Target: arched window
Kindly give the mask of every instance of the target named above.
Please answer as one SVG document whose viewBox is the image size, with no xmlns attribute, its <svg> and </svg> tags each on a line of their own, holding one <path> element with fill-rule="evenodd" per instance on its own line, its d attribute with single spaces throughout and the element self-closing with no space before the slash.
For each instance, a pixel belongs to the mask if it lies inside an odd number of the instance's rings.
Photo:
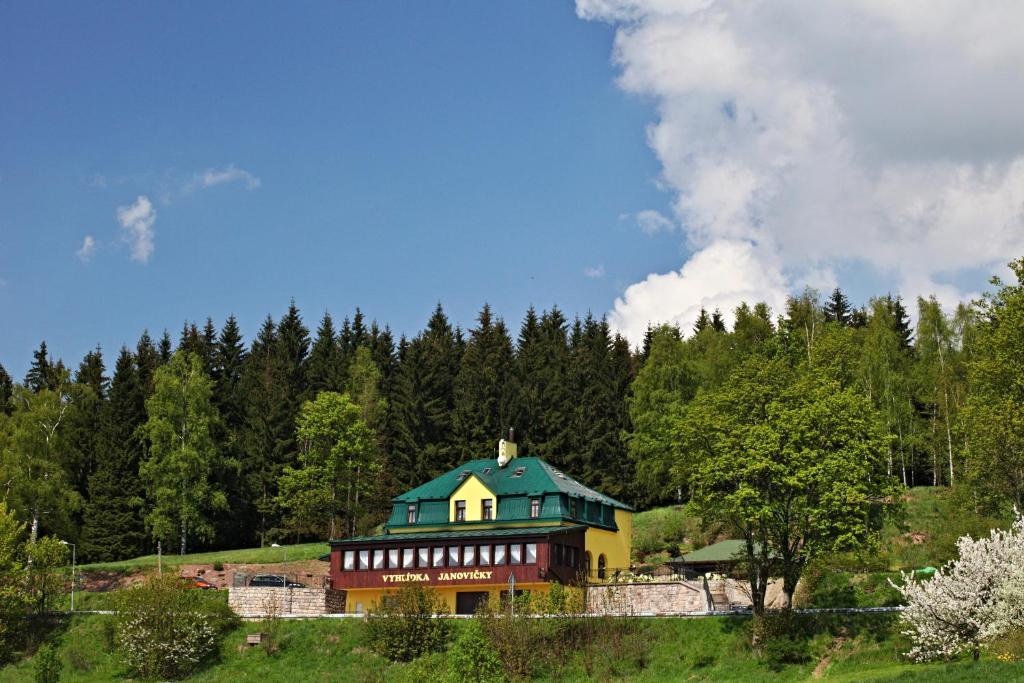
<svg viewBox="0 0 1024 683">
<path fill-rule="evenodd" d="M 600 554 L 598 560 L 598 578 L 602 579 L 606 578 L 606 557 L 604 554 Z"/>
</svg>

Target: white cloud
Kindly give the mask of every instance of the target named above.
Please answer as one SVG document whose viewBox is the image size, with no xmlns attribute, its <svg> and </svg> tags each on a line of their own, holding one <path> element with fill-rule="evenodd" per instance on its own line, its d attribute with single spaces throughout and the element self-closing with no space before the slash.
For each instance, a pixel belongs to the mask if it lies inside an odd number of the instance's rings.
<svg viewBox="0 0 1024 683">
<path fill-rule="evenodd" d="M 248 190 L 258 189 L 261 185 L 261 179 L 249 172 L 232 164 L 222 169 L 210 168 L 200 173 L 195 174 L 192 179 L 186 186 L 185 191 L 190 192 L 198 188 L 208 188 L 213 186 L 235 182 L 243 182 Z"/>
<path fill-rule="evenodd" d="M 598 264 L 600 265 L 584 268 L 584 275 L 589 278 L 594 279 L 602 278 L 605 274 L 605 269 L 603 264 Z"/>
<path fill-rule="evenodd" d="M 675 228 L 675 224 L 659 212 L 654 210 L 644 210 L 636 213 L 636 220 L 642 231 L 647 234 L 654 234 L 663 231 L 669 232 Z"/>
<path fill-rule="evenodd" d="M 676 323 L 687 332 L 697 318 L 702 307 L 712 312 L 717 307 L 731 324 L 733 310 L 742 302 L 766 301 L 777 312 L 785 305 L 785 280 L 777 265 L 764 262 L 749 242 L 738 240 L 718 240 L 692 256 L 680 270 L 664 274 L 651 274 L 643 281 L 630 285 L 616 302 L 609 316 L 610 325 L 632 341 L 642 340 L 648 324 Z"/>
<path fill-rule="evenodd" d="M 151 202 L 146 196 L 140 195 L 132 205 L 119 207 L 116 213 L 117 218 L 122 230 L 122 239 L 131 245 L 131 259 L 145 264 L 153 252 L 155 247 L 154 243 L 155 233 L 154 226 L 157 214 Z"/>
<path fill-rule="evenodd" d="M 627 289 L 610 318 L 638 342 L 647 322 L 685 318 L 707 300 L 731 300 L 740 272 L 712 257 L 725 252 L 743 256 L 752 282 L 765 289 L 760 296 L 777 306 L 791 287 L 834 282 L 836 269 L 849 264 L 899 282 L 905 297 L 935 292 L 946 304 L 970 295 L 947 283 L 959 274 L 998 269 L 1004 261 L 1024 253 L 1024 109 L 1024 45 L 1017 28 L 1024 23 L 1023 3 L 971 3 L 952 0 L 869 0 L 753 3 L 737 0 L 577 0 L 580 17 L 616 23 L 614 54 L 623 90 L 653 98 L 658 118 L 648 129 L 648 142 L 662 164 L 662 183 L 674 193 L 673 210 L 693 255 L 679 272 L 651 276 Z"/>
<path fill-rule="evenodd" d="M 92 257 L 95 251 L 96 245 L 94 237 L 91 235 L 86 235 L 79 249 L 76 251 L 76 255 L 79 260 L 83 262 L 88 262 Z"/>
</svg>

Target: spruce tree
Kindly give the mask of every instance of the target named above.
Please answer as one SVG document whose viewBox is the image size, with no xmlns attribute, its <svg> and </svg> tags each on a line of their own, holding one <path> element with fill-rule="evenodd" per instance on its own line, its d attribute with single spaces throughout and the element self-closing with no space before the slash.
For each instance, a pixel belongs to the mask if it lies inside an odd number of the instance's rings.
<svg viewBox="0 0 1024 683">
<path fill-rule="evenodd" d="M 245 425 L 247 398 L 244 392 L 243 378 L 246 354 L 237 320 L 232 314 L 226 321 L 219 336 L 214 341 L 212 368 L 210 375 L 214 385 L 212 400 L 220 419 L 215 427 L 214 438 L 224 456 L 225 467 L 217 473 L 223 478 L 218 485 L 225 492 L 232 514 L 220 516 L 216 521 L 218 539 L 222 539 L 222 545 L 234 546 L 252 543 L 254 515 L 245 516 L 244 511 L 251 510 L 245 478 L 229 467 L 243 462 L 245 454 L 243 435 Z M 204 330 L 204 339 L 209 332 Z"/>
<path fill-rule="evenodd" d="M 439 303 L 425 330 L 401 349 L 394 399 L 395 403 L 396 439 L 392 445 L 394 457 L 411 476 L 412 481 L 426 481 L 456 466 L 459 461 L 459 451 L 455 446 L 452 431 L 452 414 L 454 406 L 454 381 L 459 369 L 461 340 L 450 324 Z"/>
<path fill-rule="evenodd" d="M 153 391 L 153 380 L 156 369 L 167 361 L 162 361 L 163 345 L 161 342 L 161 352 L 155 347 L 147 330 L 145 329 L 136 346 L 135 359 L 139 384 L 143 392 L 144 399 Z M 169 335 L 165 332 L 164 337 L 169 342 Z"/>
<path fill-rule="evenodd" d="M 563 461 L 571 451 L 570 433 L 574 402 L 569 382 L 569 350 L 566 318 L 556 306 L 549 311 L 543 312 L 539 320 L 531 307 L 520 331 L 516 356 L 516 438 L 520 445 L 522 454 L 544 458 L 556 463 Z"/>
<path fill-rule="evenodd" d="M 80 364 L 75 376 L 75 382 L 89 387 L 99 399 L 105 399 L 109 385 L 109 380 L 105 375 L 105 366 L 103 361 L 101 348 L 98 344 L 95 350 L 88 352 Z"/>
<path fill-rule="evenodd" d="M 712 323 L 711 317 L 703 306 L 693 327 L 694 334 L 700 334 L 702 331 L 711 327 Z"/>
<path fill-rule="evenodd" d="M 913 345 L 913 330 L 911 326 L 909 316 L 900 296 L 893 298 L 890 293 L 885 300 L 893 320 L 894 329 L 900 337 L 900 345 L 903 350 L 910 350 Z"/>
<path fill-rule="evenodd" d="M 711 318 L 711 327 L 715 332 L 722 333 L 726 333 L 726 325 L 722 314 L 717 307 L 713 312 Z"/>
<path fill-rule="evenodd" d="M 38 350 L 33 353 L 33 361 L 26 375 L 24 383 L 27 388 L 34 393 L 44 390 L 56 391 L 59 386 L 59 370 L 64 367 L 60 362 L 54 363 L 48 352 L 46 342 L 42 340 Z"/>
<path fill-rule="evenodd" d="M 273 499 L 277 496 L 277 483 L 283 468 L 290 460 L 294 435 L 294 424 L 289 408 L 287 369 L 278 350 L 279 344 L 276 326 L 272 318 L 268 316 L 256 337 L 246 359 L 242 383 L 245 400 L 245 420 L 242 432 L 243 455 L 241 461 L 241 470 L 246 494 L 241 497 L 242 506 L 233 511 L 252 538 L 262 546 L 268 541 L 268 534 L 278 523 L 279 515 Z"/>
<path fill-rule="evenodd" d="M 88 501 L 85 507 L 79 552 L 90 561 L 107 561 L 124 559 L 142 554 L 148 546 L 142 515 L 143 490 L 139 477 L 139 465 L 143 450 L 137 429 L 145 420 L 145 392 L 132 353 L 122 346 L 114 372 L 100 427 L 100 449 L 95 468 L 88 481 Z"/>
<path fill-rule="evenodd" d="M 158 365 L 162 365 L 169 362 L 173 353 L 173 344 L 169 332 L 165 329 L 163 334 L 158 344 Z"/>
<path fill-rule="evenodd" d="M 850 325 L 852 317 L 852 309 L 848 299 L 839 287 L 836 287 L 823 307 L 823 314 L 825 322 L 834 322 L 845 326 Z"/>
<path fill-rule="evenodd" d="M 0 414 L 10 414 L 12 410 L 11 401 L 13 394 L 13 380 L 4 367 L 0 363 Z"/>
<path fill-rule="evenodd" d="M 512 396 L 513 346 L 506 327 L 501 319 L 492 320 L 490 307 L 485 305 L 479 315 L 477 327 L 471 330 L 454 387 L 455 412 L 453 418 L 453 428 L 462 460 L 488 457 L 494 453 L 497 440 L 506 432 L 512 419 Z"/>
<path fill-rule="evenodd" d="M 588 314 L 584 321 L 575 320 L 570 337 L 570 358 L 569 385 L 575 398 L 572 413 L 570 450 L 566 457 L 561 458 L 557 463 L 587 484 L 596 488 L 602 488 L 612 495 L 620 494 L 624 483 L 616 480 L 617 469 L 627 460 L 619 437 L 623 426 L 623 380 L 628 388 L 629 376 L 628 359 L 623 364 L 624 379 L 617 371 L 612 360 L 613 343 L 607 323 L 604 319 L 598 321 Z"/>
<path fill-rule="evenodd" d="M 307 393 L 306 399 L 311 400 L 322 391 L 341 391 L 345 383 L 345 366 L 341 348 L 333 324 L 330 314 L 325 312 L 321 322 L 306 365 Z"/>
</svg>

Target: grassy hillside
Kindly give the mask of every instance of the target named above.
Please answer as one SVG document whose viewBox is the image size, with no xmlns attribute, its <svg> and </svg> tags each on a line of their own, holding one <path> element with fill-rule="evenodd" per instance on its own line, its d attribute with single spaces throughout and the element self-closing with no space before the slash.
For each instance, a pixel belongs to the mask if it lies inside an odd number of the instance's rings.
<svg viewBox="0 0 1024 683">
<path fill-rule="evenodd" d="M 645 644 L 642 654 L 632 658 L 591 657 L 570 659 L 542 680 L 561 681 L 607 680 L 643 682 L 666 681 L 881 681 L 1014 681 L 1024 679 L 1024 664 L 1000 661 L 987 657 L 977 664 L 967 661 L 946 664 L 918 665 L 901 662 L 897 653 L 905 645 L 887 629 L 859 628 L 855 623 L 832 631 L 842 637 L 821 633 L 810 640 L 809 661 L 773 672 L 753 656 L 747 644 L 749 637 L 742 618 L 714 618 L 706 619 L 648 619 L 636 623 L 638 639 Z M 245 647 L 245 634 L 259 630 L 259 624 L 244 624 L 229 635 L 223 645 L 219 659 L 189 681 L 259 680 L 268 683 L 305 680 L 398 681 L 445 680 L 447 659 L 443 654 L 430 656 L 409 664 L 394 664 L 370 652 L 364 640 L 363 623 L 355 619 L 280 622 L 280 650 L 271 656 L 259 648 Z M 65 664 L 62 681 L 104 681 L 121 679 L 122 671 L 109 649 L 109 629 L 104 626 L 107 616 L 76 617 L 59 638 L 60 655 Z M 0 669 L 0 681 L 32 681 L 32 660 Z"/>
<path fill-rule="evenodd" d="M 1010 525 L 1011 520 L 993 518 L 975 514 L 969 501 L 961 500 L 955 491 L 946 488 L 916 487 L 908 490 L 903 502 L 902 518 L 890 522 L 884 527 L 880 563 L 891 570 L 938 566 L 955 557 L 955 540 L 965 533 L 975 537 L 988 534 L 990 528 Z M 702 529 L 699 519 L 688 515 L 685 506 L 668 506 L 638 513 L 634 518 L 634 562 L 658 565 L 671 556 L 701 547 L 715 540 L 721 530 L 717 528 Z"/>
<path fill-rule="evenodd" d="M 212 564 L 216 562 L 240 564 L 253 564 L 278 563 L 286 558 L 288 562 L 317 559 L 329 551 L 327 543 L 319 542 L 285 546 L 278 548 L 266 547 L 207 552 L 182 555 L 172 554 L 164 554 L 162 560 L 164 567 L 170 567 L 185 564 Z M 123 561 L 79 565 L 82 571 L 114 571 L 129 572 L 157 567 L 157 555 L 147 555 Z"/>
</svg>

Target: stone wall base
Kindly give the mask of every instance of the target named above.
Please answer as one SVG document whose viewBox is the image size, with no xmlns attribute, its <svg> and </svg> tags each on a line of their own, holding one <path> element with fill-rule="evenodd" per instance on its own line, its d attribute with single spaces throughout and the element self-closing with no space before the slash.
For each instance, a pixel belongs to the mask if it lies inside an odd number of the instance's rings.
<svg viewBox="0 0 1024 683">
<path fill-rule="evenodd" d="M 256 587 L 230 587 L 229 592 L 229 606 L 238 616 L 263 618 L 275 616 L 317 616 L 328 614 L 343 613 L 345 609 L 345 592 L 340 590 L 308 588 Z"/>
</svg>

